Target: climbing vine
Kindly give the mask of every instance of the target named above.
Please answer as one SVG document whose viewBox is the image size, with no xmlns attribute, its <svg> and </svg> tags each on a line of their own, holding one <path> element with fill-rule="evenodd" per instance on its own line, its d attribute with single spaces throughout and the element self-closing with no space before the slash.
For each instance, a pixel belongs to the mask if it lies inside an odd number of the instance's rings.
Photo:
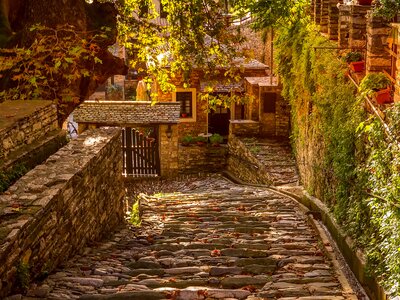
<svg viewBox="0 0 400 300">
<path fill-rule="evenodd" d="M 276 41 L 277 52 L 276 57 L 278 70 L 283 82 L 283 96 L 291 103 L 292 125 L 292 140 L 304 186 L 311 193 L 324 201 L 330 208 L 338 222 L 366 253 L 370 272 L 378 278 L 389 293 L 396 294 L 400 293 L 400 236 L 397 229 L 400 225 L 400 144 L 386 133 L 382 123 L 373 116 L 366 115 L 362 98 L 357 97 L 357 90 L 346 77 L 347 68 L 339 53 L 329 48 L 336 45 L 320 35 L 316 27 L 306 17 L 302 17 L 289 26 L 278 30 Z M 387 120 L 392 136 L 400 136 L 400 106 L 398 105 L 387 111 Z"/>
</svg>

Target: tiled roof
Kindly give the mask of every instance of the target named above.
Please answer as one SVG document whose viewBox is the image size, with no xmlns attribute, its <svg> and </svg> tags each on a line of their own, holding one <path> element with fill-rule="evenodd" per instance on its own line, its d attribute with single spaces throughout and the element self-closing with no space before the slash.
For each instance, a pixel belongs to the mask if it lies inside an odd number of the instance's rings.
<svg viewBox="0 0 400 300">
<path fill-rule="evenodd" d="M 151 105 L 151 102 L 131 101 L 84 101 L 74 112 L 74 120 L 79 123 L 86 123 L 110 125 L 129 125 L 140 124 L 144 125 L 149 124 L 165 124 L 178 123 L 180 112 L 180 103 L 174 102 L 161 102 Z"/>
</svg>

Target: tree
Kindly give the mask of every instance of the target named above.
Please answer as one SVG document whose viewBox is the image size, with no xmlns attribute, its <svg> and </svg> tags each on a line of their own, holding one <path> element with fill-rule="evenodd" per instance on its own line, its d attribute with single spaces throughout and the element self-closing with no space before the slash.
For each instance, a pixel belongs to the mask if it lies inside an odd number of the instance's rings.
<svg viewBox="0 0 400 300">
<path fill-rule="evenodd" d="M 71 111 L 109 77 L 115 74 L 125 74 L 127 70 L 123 60 L 112 55 L 107 48 L 116 42 L 117 34 L 117 18 L 118 12 L 113 3 L 101 3 L 96 0 L 89 4 L 82 0 L 67 0 L 63 1 L 51 0 L 0 0 L 0 45 L 2 49 L 0 55 L 0 101 L 7 99 L 41 99 L 56 100 L 61 107 L 59 119 L 61 123 Z"/>
</svg>

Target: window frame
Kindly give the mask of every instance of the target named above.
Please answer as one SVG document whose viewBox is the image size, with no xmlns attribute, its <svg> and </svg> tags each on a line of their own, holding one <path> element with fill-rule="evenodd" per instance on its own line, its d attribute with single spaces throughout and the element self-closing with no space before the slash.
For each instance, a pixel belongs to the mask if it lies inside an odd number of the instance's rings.
<svg viewBox="0 0 400 300">
<path fill-rule="evenodd" d="M 176 88 L 176 90 L 177 91 L 173 92 L 172 97 L 173 102 L 178 102 L 177 99 L 177 93 L 182 92 L 191 92 L 192 94 L 192 116 L 187 118 L 182 118 L 180 115 L 180 122 L 196 122 L 196 117 L 197 113 L 196 104 L 197 103 L 196 98 L 196 88 Z"/>
</svg>

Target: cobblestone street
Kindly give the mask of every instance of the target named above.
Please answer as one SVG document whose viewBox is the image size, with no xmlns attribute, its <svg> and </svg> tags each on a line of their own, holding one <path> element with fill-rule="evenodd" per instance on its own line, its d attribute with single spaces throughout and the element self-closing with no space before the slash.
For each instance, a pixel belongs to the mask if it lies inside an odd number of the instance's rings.
<svg viewBox="0 0 400 300">
<path fill-rule="evenodd" d="M 248 187 L 234 184 L 218 175 L 193 180 L 168 185 L 168 194 L 160 188 L 159 193 L 142 198 L 143 219 L 141 228 L 124 228 L 108 241 L 87 248 L 83 254 L 72 259 L 41 283 L 30 287 L 27 295 L 31 297 L 54 299 L 205 299 L 283 299 L 324 300 L 355 299 L 350 290 L 344 288 L 338 278 L 338 274 L 332 263 L 325 255 L 316 233 L 308 222 L 307 217 L 294 200 L 265 188 Z"/>
</svg>

